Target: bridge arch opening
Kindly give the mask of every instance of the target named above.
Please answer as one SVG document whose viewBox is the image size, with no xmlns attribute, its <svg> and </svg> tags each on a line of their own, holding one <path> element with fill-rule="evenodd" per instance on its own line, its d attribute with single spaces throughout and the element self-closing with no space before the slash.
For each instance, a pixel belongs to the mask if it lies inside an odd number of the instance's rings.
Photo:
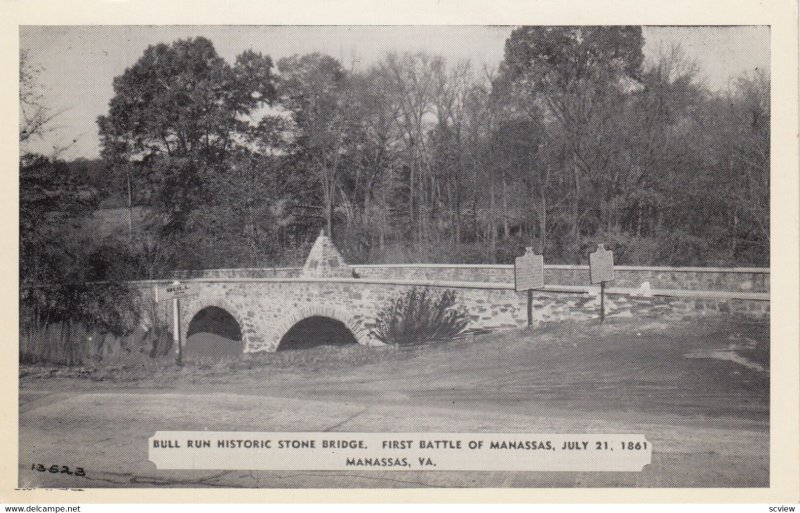
<svg viewBox="0 0 800 513">
<path fill-rule="evenodd" d="M 305 318 L 295 323 L 281 338 L 276 351 L 308 349 L 319 347 L 343 347 L 357 344 L 358 341 L 353 333 L 344 322 L 327 316 L 314 315 Z"/>
<path fill-rule="evenodd" d="M 192 318 L 188 325 L 184 349 L 184 355 L 187 360 L 219 360 L 231 357 L 236 357 L 242 354 L 244 350 L 244 344 L 241 327 L 234 316 L 225 309 L 215 306 L 208 306 L 198 311 Z"/>
</svg>

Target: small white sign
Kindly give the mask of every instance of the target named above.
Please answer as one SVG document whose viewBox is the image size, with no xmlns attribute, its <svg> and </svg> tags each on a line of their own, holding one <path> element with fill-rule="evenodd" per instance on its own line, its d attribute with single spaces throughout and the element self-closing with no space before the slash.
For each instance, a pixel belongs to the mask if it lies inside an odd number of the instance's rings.
<svg viewBox="0 0 800 513">
<path fill-rule="evenodd" d="M 162 301 L 200 294 L 197 285 L 192 283 L 177 283 L 157 288 L 157 297 L 159 302 Z"/>
<path fill-rule="evenodd" d="M 527 247 L 525 255 L 515 258 L 515 287 L 516 291 L 523 291 L 540 289 L 544 287 L 544 270 L 543 255 L 534 254 L 532 247 Z"/>
<path fill-rule="evenodd" d="M 605 249 L 604 244 L 600 243 L 596 251 L 590 254 L 590 282 L 593 284 L 612 281 L 614 280 L 614 273 L 613 252 Z"/>
</svg>

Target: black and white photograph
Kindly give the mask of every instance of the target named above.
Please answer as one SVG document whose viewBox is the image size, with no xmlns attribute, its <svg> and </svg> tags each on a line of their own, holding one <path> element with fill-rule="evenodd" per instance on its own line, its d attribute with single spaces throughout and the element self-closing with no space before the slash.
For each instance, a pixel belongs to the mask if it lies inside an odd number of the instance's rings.
<svg viewBox="0 0 800 513">
<path fill-rule="evenodd" d="M 766 25 L 97 25 L 30 25 L 19 26 L 18 291 L 18 488 L 25 489 L 167 488 L 304 489 L 768 489 L 771 482 L 771 356 L 771 211 L 771 27 Z"/>
</svg>

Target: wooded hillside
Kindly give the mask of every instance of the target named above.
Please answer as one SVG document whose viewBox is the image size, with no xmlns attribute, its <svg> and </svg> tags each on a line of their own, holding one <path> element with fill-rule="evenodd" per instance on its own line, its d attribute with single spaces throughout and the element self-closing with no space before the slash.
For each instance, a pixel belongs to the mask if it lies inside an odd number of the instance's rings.
<svg viewBox="0 0 800 513">
<path fill-rule="evenodd" d="M 28 153 L 20 159 L 22 272 L 32 283 L 47 276 L 100 279 L 158 277 L 173 269 L 300 264 L 321 227 L 325 227 L 350 263 L 425 262 L 509 263 L 529 244 L 544 252 L 546 263 L 585 263 L 597 242 L 606 242 L 619 264 L 769 266 L 770 80 L 759 70 L 735 79 L 726 91 L 711 91 L 700 82 L 701 70 L 674 47 L 652 61 L 644 60 L 642 32 L 639 27 L 520 27 L 506 41 L 505 58 L 498 69 L 477 69 L 469 62 L 451 62 L 428 54 L 389 54 L 365 70 L 322 54 L 298 55 L 272 62 L 271 57 L 247 50 L 231 64 L 218 55 L 212 42 L 200 37 L 152 46 L 117 79 L 107 115 L 99 117 L 102 160 L 69 163 Z M 93 216 L 101 203 L 123 216 L 114 235 L 95 228 L 66 238 L 58 223 Z M 21 89 L 35 91 L 35 69 L 28 68 Z M 21 99 L 35 105 L 44 101 L 33 93 Z M 135 207 L 130 226 L 124 212 Z M 21 142 L 33 134 L 21 128 Z"/>
</svg>

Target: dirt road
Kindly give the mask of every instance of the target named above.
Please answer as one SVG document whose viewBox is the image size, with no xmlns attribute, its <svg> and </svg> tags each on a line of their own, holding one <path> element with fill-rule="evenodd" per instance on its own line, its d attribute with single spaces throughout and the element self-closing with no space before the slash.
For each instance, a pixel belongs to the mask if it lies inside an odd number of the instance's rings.
<svg viewBox="0 0 800 513">
<path fill-rule="evenodd" d="M 20 442 L 19 483 L 21 487 L 458 487 L 756 487 L 769 486 L 769 330 L 767 324 L 718 323 L 648 324 L 621 320 L 602 327 L 566 324 L 492 334 L 432 347 L 404 351 L 356 347 L 253 356 L 214 365 L 90 371 L 81 373 L 39 368 L 23 369 L 20 385 Z M 147 457 L 147 439 L 157 430 L 404 432 L 642 433 L 654 444 L 653 463 L 639 473 L 369 471 L 354 472 L 180 471 L 157 470 Z M 37 464 L 83 467 L 85 476 L 40 472 L 30 467 Z"/>
</svg>

